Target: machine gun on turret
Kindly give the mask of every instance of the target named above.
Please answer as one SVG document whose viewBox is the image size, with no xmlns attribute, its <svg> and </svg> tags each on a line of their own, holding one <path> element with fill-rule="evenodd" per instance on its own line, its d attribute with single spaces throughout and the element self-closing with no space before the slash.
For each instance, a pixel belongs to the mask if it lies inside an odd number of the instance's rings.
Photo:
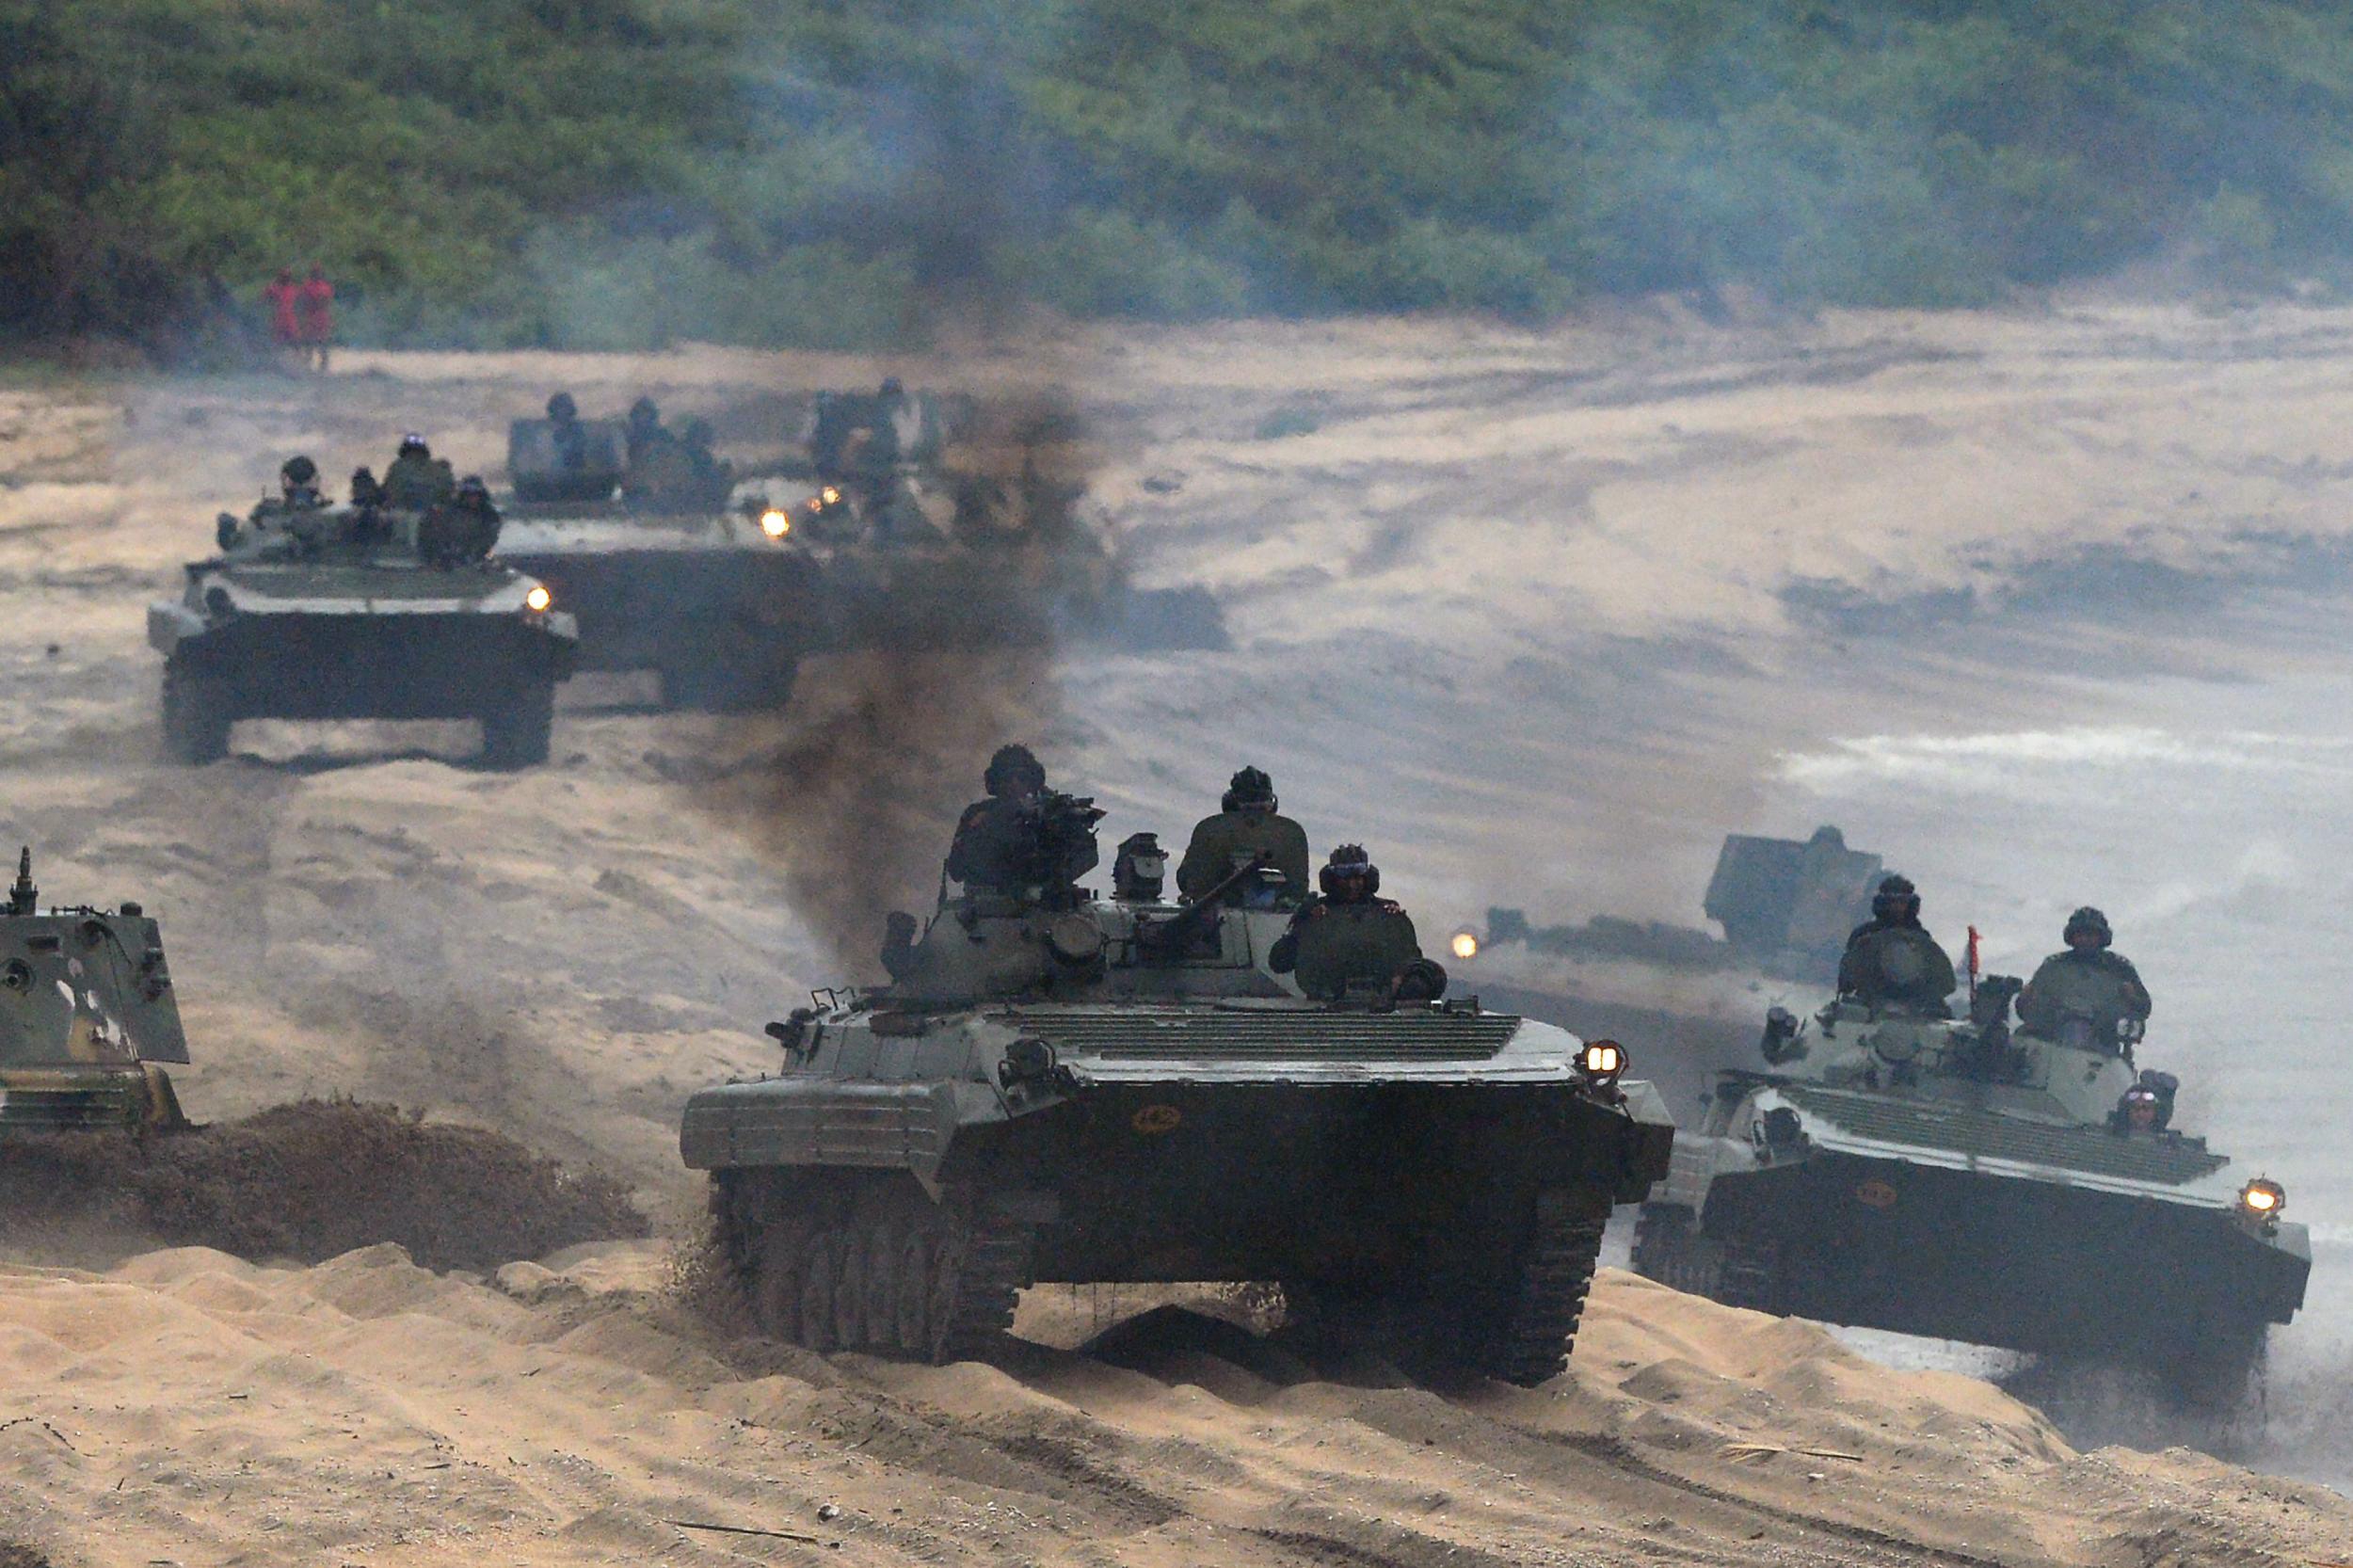
<svg viewBox="0 0 2353 1568">
<path fill-rule="evenodd" d="M 1240 865 L 1172 918 L 1139 927 L 1137 940 L 1145 956 L 1158 960 L 1175 956 L 1214 921 L 1227 893 L 1258 874 L 1273 863 L 1271 855 L 1260 850 L 1246 864 Z"/>
</svg>

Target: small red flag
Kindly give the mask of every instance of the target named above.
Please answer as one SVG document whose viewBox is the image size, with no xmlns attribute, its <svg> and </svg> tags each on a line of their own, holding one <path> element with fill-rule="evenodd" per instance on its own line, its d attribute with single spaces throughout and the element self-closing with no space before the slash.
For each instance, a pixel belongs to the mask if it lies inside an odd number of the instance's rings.
<svg viewBox="0 0 2353 1568">
<path fill-rule="evenodd" d="M 1974 1002 L 1979 973 L 1979 932 L 1973 924 L 1967 928 L 1966 965 L 1970 998 Z"/>
</svg>

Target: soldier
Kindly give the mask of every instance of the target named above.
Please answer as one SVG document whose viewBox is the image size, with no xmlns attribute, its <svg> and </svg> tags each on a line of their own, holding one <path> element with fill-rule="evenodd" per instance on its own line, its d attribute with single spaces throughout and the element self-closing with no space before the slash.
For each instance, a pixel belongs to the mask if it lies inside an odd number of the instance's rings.
<svg viewBox="0 0 2353 1568">
<path fill-rule="evenodd" d="M 558 392 L 548 400 L 546 411 L 550 425 L 550 439 L 557 469 L 568 472 L 576 472 L 585 469 L 587 460 L 587 435 L 579 421 L 576 402 L 568 392 Z"/>
<path fill-rule="evenodd" d="M 707 421 L 696 416 L 684 422 L 680 431 L 680 447 L 687 466 L 696 498 L 703 504 L 714 506 L 723 504 L 734 479 L 730 464 L 716 457 L 712 448 L 714 433 Z"/>
<path fill-rule="evenodd" d="M 1180 894 L 1194 900 L 1256 856 L 1262 855 L 1282 875 L 1287 886 L 1281 903 L 1289 904 L 1305 898 L 1308 890 L 1309 846 L 1304 829 L 1292 820 L 1278 814 L 1278 802 L 1269 775 L 1254 766 L 1245 766 L 1232 776 L 1219 813 L 1197 822 L 1176 874 Z M 1225 895 L 1230 903 L 1250 902 L 1257 891 L 1245 883 Z"/>
<path fill-rule="evenodd" d="M 1301 907 L 1269 953 L 1269 967 L 1275 974 L 1294 973 L 1303 991 L 1311 998 L 1338 1000 L 1354 984 L 1377 983 L 1384 996 L 1402 1000 L 1433 1000 L 1445 992 L 1444 968 L 1422 956 L 1410 916 L 1394 901 L 1378 898 L 1379 874 L 1362 845 L 1346 844 L 1337 847 L 1318 875 L 1322 893 Z"/>
<path fill-rule="evenodd" d="M 445 567 L 486 558 L 495 544 L 501 526 L 501 518 L 490 500 L 487 486 L 479 475 L 469 475 L 448 501 L 429 507 L 418 523 L 418 552 L 430 563 Z"/>
<path fill-rule="evenodd" d="M 987 798 L 968 806 L 960 818 L 946 863 L 946 873 L 970 892 L 987 892 L 1025 898 L 1035 895 L 1049 904 L 1064 903 L 1072 883 L 1099 861 L 1092 825 L 1103 813 L 1089 802 L 1048 792 L 1044 767 L 1025 745 L 1008 744 L 995 752 L 984 776 Z"/>
<path fill-rule="evenodd" d="M 296 455 L 280 466 L 281 504 L 287 511 L 318 509 L 327 504 L 317 485 L 318 472 L 314 462 L 306 456 Z"/>
<path fill-rule="evenodd" d="M 385 505 L 404 509 L 419 509 L 447 502 L 456 492 L 456 477 L 448 461 L 434 457 L 424 436 L 412 432 L 403 438 L 395 458 L 381 481 Z"/>
<path fill-rule="evenodd" d="M 2018 999 L 2017 1009 L 2024 1027 L 2043 1038 L 2059 1038 L 2073 1021 L 2089 1030 L 2093 1044 L 2115 1050 L 2124 1039 L 2123 1024 L 2144 1024 L 2152 1010 L 2152 999 L 2132 963 L 2111 950 L 2112 933 L 2106 918 L 2097 907 L 2083 906 L 2072 913 L 2063 929 L 2064 951 L 2044 960 Z"/>
<path fill-rule="evenodd" d="M 1838 988 L 1842 996 L 1856 998 L 1875 1012 L 1887 1007 L 1927 1017 L 1948 1017 L 1946 1000 L 1958 985 L 1951 959 L 1919 922 L 1920 899 L 1913 883 L 1898 874 L 1883 879 L 1872 900 L 1873 918 L 1851 932 L 1839 965 Z"/>
</svg>

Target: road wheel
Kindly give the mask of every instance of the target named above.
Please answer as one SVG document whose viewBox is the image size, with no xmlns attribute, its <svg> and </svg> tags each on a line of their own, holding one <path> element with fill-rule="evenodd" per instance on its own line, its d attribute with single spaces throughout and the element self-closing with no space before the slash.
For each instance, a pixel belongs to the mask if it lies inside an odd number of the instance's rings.
<svg viewBox="0 0 2353 1568">
<path fill-rule="evenodd" d="M 840 1238 L 828 1230 L 811 1238 L 802 1257 L 800 1304 L 797 1340 L 809 1349 L 823 1353 L 839 1348 L 835 1305 L 840 1272 L 837 1259 Z"/>
<path fill-rule="evenodd" d="M 550 756 L 554 703 L 554 683 L 540 680 L 522 687 L 482 714 L 483 744 L 482 760 L 487 766 L 504 772 L 545 763 Z"/>
<path fill-rule="evenodd" d="M 1646 1204 L 1640 1208 L 1631 1258 L 1634 1271 L 1674 1290 L 1715 1298 L 1721 1291 L 1720 1260 L 1717 1246 L 1701 1232 L 1691 1210 L 1681 1205 Z"/>
<path fill-rule="evenodd" d="M 162 692 L 162 727 L 166 750 L 172 760 L 189 765 L 201 765 L 220 760 L 227 752 L 235 712 L 230 684 L 220 678 L 196 674 L 172 662 L 166 663 Z"/>
</svg>

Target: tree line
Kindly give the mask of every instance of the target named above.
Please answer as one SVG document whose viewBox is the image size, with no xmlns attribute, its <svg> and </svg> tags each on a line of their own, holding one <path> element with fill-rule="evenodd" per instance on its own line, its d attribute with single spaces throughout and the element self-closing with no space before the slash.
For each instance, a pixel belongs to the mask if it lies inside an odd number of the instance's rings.
<svg viewBox="0 0 2353 1568">
<path fill-rule="evenodd" d="M 1446 308 L 1542 319 L 1593 296 L 1742 286 L 1800 302 L 1953 305 L 2156 256 L 2186 255 L 2249 285 L 2343 271 L 2353 224 L 2353 11 L 2307 0 L 0 0 L 0 333 L 131 336 L 166 355 L 235 351 L 260 283 L 279 267 L 322 261 L 340 284 L 347 337 L 384 343 L 628 347 L 689 338 L 818 347 L 913 344 L 948 306 L 1041 304 L 1076 314 L 1165 319 Z"/>
</svg>

